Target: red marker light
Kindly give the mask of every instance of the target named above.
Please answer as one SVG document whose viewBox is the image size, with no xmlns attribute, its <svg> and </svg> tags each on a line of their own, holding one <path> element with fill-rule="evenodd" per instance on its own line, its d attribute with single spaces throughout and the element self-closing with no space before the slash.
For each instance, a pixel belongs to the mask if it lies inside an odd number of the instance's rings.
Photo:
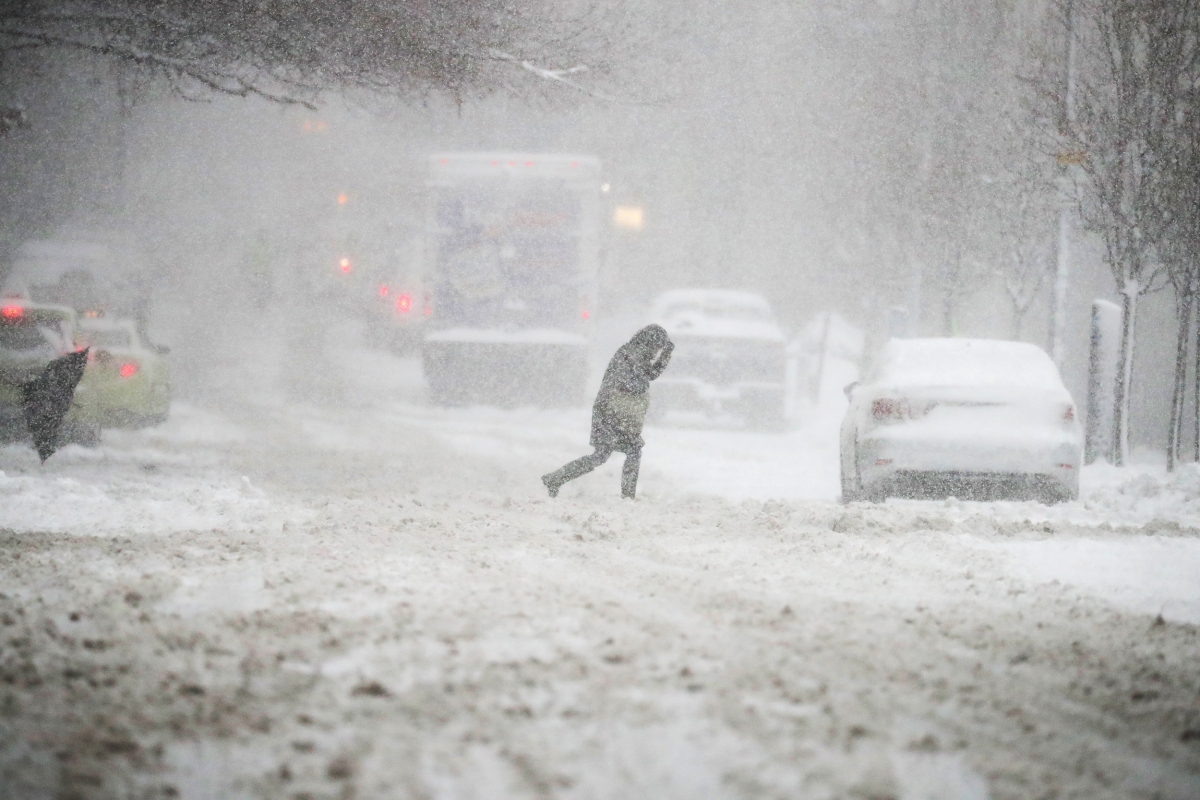
<svg viewBox="0 0 1200 800">
<path fill-rule="evenodd" d="M 379 297 L 387 297 L 390 291 L 388 285 L 380 285 L 378 291 Z"/>
<path fill-rule="evenodd" d="M 532 167 L 534 163 L 533 161 L 526 161 L 524 164 L 525 167 Z"/>
<path fill-rule="evenodd" d="M 351 262 L 349 258 L 344 257 L 339 260 L 339 268 L 342 273 L 346 274 L 351 271 Z"/>
<path fill-rule="evenodd" d="M 581 315 L 583 320 L 587 320 L 590 319 L 590 312 L 586 309 L 584 309 Z"/>
<path fill-rule="evenodd" d="M 432 312 L 432 308 L 430 306 L 426 306 L 424 309 L 423 313 L 425 317 L 431 316 Z"/>
<path fill-rule="evenodd" d="M 438 164 L 443 166 L 448 165 L 449 161 L 448 159 L 439 159 Z"/>
<path fill-rule="evenodd" d="M 408 313 L 411 308 L 411 297 L 406 294 L 398 295 L 396 302 L 396 308 L 399 312 Z"/>
<path fill-rule="evenodd" d="M 875 399 L 872 404 L 872 416 L 876 419 L 900 419 L 907 416 L 905 404 L 901 401 L 890 399 Z"/>
<path fill-rule="evenodd" d="M 576 161 L 572 161 L 571 163 L 570 161 L 570 167 L 573 168 L 578 168 L 579 164 L 580 163 Z"/>
<path fill-rule="evenodd" d="M 21 306 L 11 305 L 0 308 L 0 317 L 7 320 L 13 320 L 21 318 L 23 315 L 23 309 Z"/>
<path fill-rule="evenodd" d="M 132 362 L 128 362 L 121 365 L 119 369 L 119 373 L 122 378 L 130 378 L 138 372 L 138 365 Z"/>
</svg>

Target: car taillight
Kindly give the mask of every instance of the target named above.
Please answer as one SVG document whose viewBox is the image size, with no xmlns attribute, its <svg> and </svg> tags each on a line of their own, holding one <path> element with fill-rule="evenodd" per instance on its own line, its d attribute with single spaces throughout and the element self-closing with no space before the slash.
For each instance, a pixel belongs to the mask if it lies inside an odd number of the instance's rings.
<svg viewBox="0 0 1200 800">
<path fill-rule="evenodd" d="M 396 302 L 396 310 L 402 313 L 408 313 L 411 309 L 412 300 L 410 296 L 406 294 L 398 295 Z"/>
<path fill-rule="evenodd" d="M 340 271 L 344 274 L 350 273 L 352 267 L 351 260 L 347 257 L 342 257 L 339 262 L 339 267 Z"/>
<path fill-rule="evenodd" d="M 881 398 L 872 401 L 871 412 L 873 419 L 882 422 L 892 422 L 923 417 L 931 411 L 938 404 L 933 401 L 915 401 L 904 399 Z"/>
<path fill-rule="evenodd" d="M 0 317 L 6 320 L 15 320 L 20 319 L 23 315 L 23 307 L 16 305 L 11 305 L 0 308 Z"/>
<path fill-rule="evenodd" d="M 872 417 L 878 420 L 896 420 L 904 418 L 906 415 L 903 410 L 903 401 L 888 399 L 876 399 L 872 404 Z"/>
<path fill-rule="evenodd" d="M 129 378 L 135 375 L 139 371 L 139 366 L 133 362 L 126 362 L 121 365 L 118 371 L 120 376 L 123 378 Z"/>
<path fill-rule="evenodd" d="M 380 285 L 378 289 L 378 293 L 380 297 L 385 298 L 389 295 L 390 290 L 387 285 Z"/>
</svg>

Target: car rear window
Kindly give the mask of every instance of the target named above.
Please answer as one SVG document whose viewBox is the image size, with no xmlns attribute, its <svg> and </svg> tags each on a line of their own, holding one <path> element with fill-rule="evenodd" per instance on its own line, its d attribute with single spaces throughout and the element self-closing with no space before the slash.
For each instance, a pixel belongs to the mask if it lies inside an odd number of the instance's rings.
<svg viewBox="0 0 1200 800">
<path fill-rule="evenodd" d="M 96 347 L 128 348 L 132 346 L 132 337 L 127 330 L 80 330 L 79 335 L 80 340 L 85 344 Z"/>
</svg>

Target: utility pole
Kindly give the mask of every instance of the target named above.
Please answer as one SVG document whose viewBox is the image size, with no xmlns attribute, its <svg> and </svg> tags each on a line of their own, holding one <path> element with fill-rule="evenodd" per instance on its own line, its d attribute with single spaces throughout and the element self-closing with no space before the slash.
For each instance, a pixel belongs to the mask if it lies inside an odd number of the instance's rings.
<svg viewBox="0 0 1200 800">
<path fill-rule="evenodd" d="M 1070 256 L 1070 208 L 1066 198 L 1072 165 L 1080 163 L 1081 153 L 1060 151 L 1057 156 L 1060 173 L 1060 204 L 1058 220 L 1056 271 L 1051 312 L 1051 353 L 1054 361 L 1061 371 L 1066 355 L 1066 303 L 1069 286 Z M 1075 119 L 1074 101 L 1076 48 L 1074 2 L 1069 2 L 1067 8 L 1067 52 L 1066 75 L 1062 123 L 1061 127 L 1064 138 L 1069 134 Z"/>
</svg>

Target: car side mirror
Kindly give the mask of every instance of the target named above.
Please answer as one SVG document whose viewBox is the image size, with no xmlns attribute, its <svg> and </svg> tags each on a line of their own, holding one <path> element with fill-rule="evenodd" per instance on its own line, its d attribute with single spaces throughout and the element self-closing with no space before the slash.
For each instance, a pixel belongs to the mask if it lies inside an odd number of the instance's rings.
<svg viewBox="0 0 1200 800">
<path fill-rule="evenodd" d="M 859 387 L 860 383 L 859 381 L 855 381 L 845 386 L 843 390 L 845 395 L 848 400 L 851 399 L 853 392 Z"/>
</svg>

